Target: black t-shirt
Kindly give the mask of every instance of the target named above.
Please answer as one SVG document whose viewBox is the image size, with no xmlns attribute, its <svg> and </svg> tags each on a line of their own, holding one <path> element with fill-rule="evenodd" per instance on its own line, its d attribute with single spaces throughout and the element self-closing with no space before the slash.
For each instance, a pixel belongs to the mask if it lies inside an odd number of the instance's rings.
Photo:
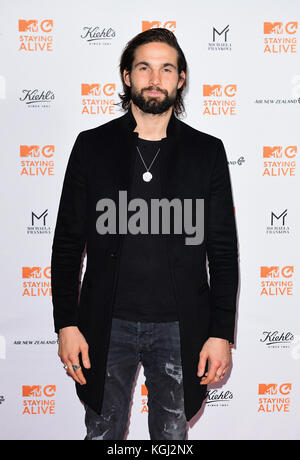
<svg viewBox="0 0 300 460">
<path fill-rule="evenodd" d="M 151 198 L 162 198 L 159 173 L 160 151 L 156 157 L 150 169 L 152 178 L 149 182 L 145 182 L 142 176 L 146 169 L 135 145 L 135 162 L 131 192 L 127 197 L 128 202 L 135 197 L 147 201 L 148 211 L 148 234 L 131 234 L 128 229 L 124 237 L 120 263 L 120 268 L 113 313 L 114 317 L 130 321 L 159 322 L 174 321 L 178 320 L 176 305 L 166 251 L 167 235 L 161 233 L 161 221 L 158 234 L 151 234 Z M 161 141 L 151 141 L 138 138 L 137 145 L 147 167 L 149 167 L 157 152 L 160 147 Z M 134 211 L 128 211 L 128 219 L 139 210 Z"/>
</svg>

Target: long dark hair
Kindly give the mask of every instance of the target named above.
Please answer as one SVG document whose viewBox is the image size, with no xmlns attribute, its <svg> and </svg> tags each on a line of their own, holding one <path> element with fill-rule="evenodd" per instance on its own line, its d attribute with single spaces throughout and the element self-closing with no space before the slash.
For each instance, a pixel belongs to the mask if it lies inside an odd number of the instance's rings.
<svg viewBox="0 0 300 460">
<path fill-rule="evenodd" d="M 121 55 L 119 67 L 123 89 L 123 94 L 118 93 L 121 100 L 120 104 L 125 111 L 129 109 L 131 98 L 131 88 L 125 84 L 123 77 L 123 72 L 125 69 L 131 72 L 136 48 L 147 43 L 154 42 L 162 42 L 167 44 L 176 49 L 178 57 L 177 61 L 178 73 L 179 75 L 183 70 L 187 75 L 187 63 L 183 52 L 181 49 L 173 32 L 163 28 L 153 28 L 140 33 L 134 37 L 128 42 Z M 187 82 L 186 79 L 182 86 L 177 91 L 177 95 L 174 104 L 174 111 L 177 116 L 182 114 L 185 110 L 182 94 Z"/>
</svg>

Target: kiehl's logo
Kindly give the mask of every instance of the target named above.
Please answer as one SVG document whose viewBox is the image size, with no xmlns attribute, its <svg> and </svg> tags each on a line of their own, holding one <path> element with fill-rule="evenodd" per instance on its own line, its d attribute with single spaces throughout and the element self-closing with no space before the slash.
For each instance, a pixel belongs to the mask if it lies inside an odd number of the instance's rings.
<svg viewBox="0 0 300 460">
<path fill-rule="evenodd" d="M 293 284 L 294 266 L 284 266 L 282 269 L 278 266 L 260 266 L 260 276 L 263 280 L 261 282 L 261 288 L 260 295 L 273 296 L 288 296 L 293 295 Z"/>
<path fill-rule="evenodd" d="M 91 115 L 97 115 L 101 114 L 106 115 L 111 115 L 115 114 L 114 107 L 115 103 L 116 83 L 108 83 L 104 84 L 96 83 L 91 84 L 85 83 L 81 83 L 82 109 L 82 115 L 86 114 Z"/>
<path fill-rule="evenodd" d="M 236 99 L 237 89 L 237 84 L 229 84 L 225 85 L 217 84 L 203 84 L 203 101 L 204 109 L 202 113 L 204 115 L 209 115 L 218 116 L 225 115 L 229 116 L 236 115 L 236 107 L 237 103 Z"/>
<path fill-rule="evenodd" d="M 263 334 L 263 338 L 260 339 L 260 342 L 265 344 L 268 348 L 289 348 L 290 344 L 294 341 L 294 335 L 290 332 L 280 332 L 276 330 L 277 331 L 264 331 Z"/>
<path fill-rule="evenodd" d="M 144 20 L 143 22 L 142 20 L 142 32 L 154 28 L 163 28 L 167 29 L 172 32 L 174 32 L 176 29 L 176 21 L 169 20 L 165 21 L 161 21 L 157 20 L 151 21 Z"/>
<path fill-rule="evenodd" d="M 215 389 L 207 391 L 207 395 L 206 404 L 212 406 L 228 406 L 230 401 L 233 400 L 233 393 L 228 390 L 224 390 Z"/>
<path fill-rule="evenodd" d="M 33 89 L 25 89 L 23 91 L 22 90 L 23 96 L 19 98 L 19 100 L 25 103 L 27 107 L 34 108 L 50 108 L 51 104 L 55 98 L 55 94 L 50 90 L 43 90 L 41 91 L 37 89 L 31 90 Z"/>
<path fill-rule="evenodd" d="M 39 297 L 44 297 L 52 295 L 51 288 L 51 268 L 50 266 L 43 269 L 38 266 L 33 267 L 22 267 L 22 279 L 27 281 L 23 281 L 22 285 L 23 289 L 22 296 Z"/>
<path fill-rule="evenodd" d="M 37 145 L 20 145 L 20 157 L 23 159 L 20 161 L 21 171 L 20 176 L 54 176 L 54 162 L 53 158 L 55 151 L 55 145 L 47 145 L 43 146 Z"/>
<path fill-rule="evenodd" d="M 38 385 L 29 386 L 27 385 L 22 386 L 23 408 L 23 415 L 55 415 L 55 399 L 53 399 L 56 393 L 56 385 L 48 385 L 44 386 Z"/>
<path fill-rule="evenodd" d="M 290 396 L 292 388 L 292 383 L 284 383 L 280 385 L 274 383 L 268 384 L 258 384 L 258 392 L 259 396 L 258 405 L 258 412 L 270 413 L 283 412 L 290 412 L 290 405 L 291 401 Z"/>
<path fill-rule="evenodd" d="M 27 52 L 49 52 L 53 51 L 53 36 L 49 34 L 53 31 L 53 19 L 45 19 L 40 21 L 35 19 L 20 19 L 18 22 L 18 26 L 20 45 L 19 50 Z"/>
<path fill-rule="evenodd" d="M 292 21 L 287 23 L 279 22 L 264 22 L 263 28 L 264 36 L 264 53 L 277 54 L 291 54 L 296 53 L 297 39 L 295 35 L 297 31 L 298 27 L 298 21 Z"/>
<path fill-rule="evenodd" d="M 83 27 L 83 33 L 80 37 L 91 45 L 109 45 L 111 44 L 111 40 L 116 36 L 116 32 L 111 28 L 101 28 L 97 26 L 95 27 L 85 26 L 87 27 Z"/>
<path fill-rule="evenodd" d="M 297 153 L 297 148 L 296 144 L 295 145 L 285 147 L 281 146 L 263 146 L 263 156 L 264 160 L 263 167 L 263 176 L 271 176 L 275 177 L 282 176 L 280 177 L 289 176 L 295 176 L 296 172 L 296 162 L 295 158 Z"/>
</svg>

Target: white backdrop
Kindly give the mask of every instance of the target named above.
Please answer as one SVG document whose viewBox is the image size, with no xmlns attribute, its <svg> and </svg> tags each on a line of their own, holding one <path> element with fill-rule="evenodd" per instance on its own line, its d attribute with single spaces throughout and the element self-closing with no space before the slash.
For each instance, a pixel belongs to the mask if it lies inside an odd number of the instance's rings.
<svg viewBox="0 0 300 460">
<path fill-rule="evenodd" d="M 121 86 L 118 69 L 120 55 L 127 41 L 145 28 L 158 26 L 170 28 L 175 34 L 186 56 L 190 70 L 189 84 L 185 99 L 187 116 L 182 120 L 197 129 L 221 138 L 226 148 L 230 170 L 239 238 L 241 279 L 238 310 L 236 342 L 232 352 L 233 366 L 230 375 L 221 386 L 210 386 L 207 401 L 190 425 L 188 439 L 299 439 L 299 416 L 300 392 L 299 367 L 300 359 L 299 264 L 299 165 L 300 133 L 299 129 L 300 91 L 299 29 L 300 5 L 298 0 L 253 0 L 247 3 L 236 0 L 207 2 L 202 0 L 141 2 L 137 0 L 106 2 L 98 0 L 53 0 L 49 2 L 37 0 L 0 0 L 0 18 L 1 204 L 2 226 L 1 250 L 0 401 L 1 439 L 83 439 L 85 433 L 83 408 L 76 396 L 73 381 L 67 378 L 57 355 L 57 338 L 53 331 L 50 274 L 51 248 L 63 178 L 70 151 L 79 132 L 102 124 L 124 113 L 111 104 L 117 101 Z M 134 390 L 128 439 L 149 439 L 147 423 L 147 395 L 143 394 L 144 375 L 141 367 Z"/>
</svg>

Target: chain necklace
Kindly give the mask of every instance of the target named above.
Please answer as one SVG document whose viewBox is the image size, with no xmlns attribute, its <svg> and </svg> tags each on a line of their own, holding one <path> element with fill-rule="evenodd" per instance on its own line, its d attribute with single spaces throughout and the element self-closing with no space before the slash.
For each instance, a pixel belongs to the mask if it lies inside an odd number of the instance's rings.
<svg viewBox="0 0 300 460">
<path fill-rule="evenodd" d="M 152 178 L 153 177 L 151 173 L 150 174 L 150 169 L 158 154 L 160 150 L 160 147 L 158 150 L 149 167 L 147 167 L 142 156 L 140 151 L 137 145 L 136 147 L 137 149 L 141 159 L 145 167 L 146 171 L 147 172 L 143 173 L 143 179 L 145 182 L 149 182 Z"/>
</svg>

